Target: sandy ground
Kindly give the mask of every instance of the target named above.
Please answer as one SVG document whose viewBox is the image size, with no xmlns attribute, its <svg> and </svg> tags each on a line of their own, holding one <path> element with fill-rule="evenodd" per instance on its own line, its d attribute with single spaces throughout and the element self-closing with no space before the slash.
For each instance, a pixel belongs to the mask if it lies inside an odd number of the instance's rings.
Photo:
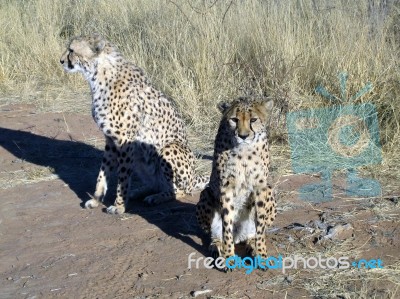
<svg viewBox="0 0 400 299">
<path fill-rule="evenodd" d="M 362 259 L 382 259 L 383 269 L 370 269 L 292 269 L 283 274 L 281 270 L 255 271 L 248 275 L 241 268 L 227 274 L 215 269 L 188 269 L 188 255 L 194 251 L 196 257 L 207 256 L 207 236 L 203 235 L 197 226 L 194 215 L 198 194 L 183 200 L 150 208 L 139 201 L 131 203 L 128 213 L 118 216 L 105 214 L 105 207 L 89 210 L 83 209 L 81 204 L 89 198 L 87 192 L 93 192 L 102 154 L 103 138 L 88 115 L 68 113 L 38 113 L 33 105 L 14 105 L 0 107 L 0 199 L 2 204 L 0 211 L 0 298 L 191 298 L 193 291 L 211 291 L 198 296 L 212 298 L 400 298 L 400 230 L 398 197 L 392 191 L 378 199 L 341 198 L 337 195 L 331 202 L 312 204 L 298 199 L 296 190 L 303 184 L 319 179 L 295 175 L 280 178 L 277 183 L 279 213 L 273 227 L 268 232 L 268 248 L 271 255 L 300 255 L 306 257 L 322 255 L 328 257 L 348 256 L 350 262 Z M 336 194 L 340 193 L 342 182 L 339 177 L 336 182 Z M 106 206 L 111 203 L 114 195 L 110 189 Z"/>
</svg>

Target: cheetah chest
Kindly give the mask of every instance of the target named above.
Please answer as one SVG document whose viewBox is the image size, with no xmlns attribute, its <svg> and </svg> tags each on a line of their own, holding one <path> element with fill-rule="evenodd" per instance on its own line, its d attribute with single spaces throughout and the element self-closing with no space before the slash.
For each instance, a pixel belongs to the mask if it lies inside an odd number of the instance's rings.
<svg viewBox="0 0 400 299">
<path fill-rule="evenodd" d="M 268 169 L 265 169 L 262 156 L 260 153 L 254 151 L 253 147 L 246 146 L 240 147 L 234 149 L 229 152 L 228 159 L 225 165 L 223 173 L 223 180 L 228 179 L 232 194 L 235 200 L 235 205 L 239 208 L 249 204 L 249 198 L 251 193 L 258 189 L 259 186 L 265 186 L 268 173 Z"/>
</svg>

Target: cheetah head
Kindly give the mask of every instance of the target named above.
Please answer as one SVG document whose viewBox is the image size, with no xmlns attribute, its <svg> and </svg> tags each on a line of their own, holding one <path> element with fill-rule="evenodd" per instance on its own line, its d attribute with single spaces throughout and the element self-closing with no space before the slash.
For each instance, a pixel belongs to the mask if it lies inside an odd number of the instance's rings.
<svg viewBox="0 0 400 299">
<path fill-rule="evenodd" d="M 219 110 L 223 113 L 222 123 L 225 124 L 225 128 L 231 133 L 230 136 L 234 138 L 237 144 L 250 144 L 258 140 L 258 138 L 265 136 L 268 116 L 273 107 L 273 100 L 251 100 L 247 98 L 240 98 L 230 103 L 220 103 L 218 106 Z"/>
<path fill-rule="evenodd" d="M 67 49 L 63 54 L 60 59 L 60 63 L 62 64 L 65 71 L 70 72 L 80 72 L 87 76 L 94 72 L 95 67 L 98 59 L 106 46 L 106 42 L 99 34 L 94 34 L 89 36 L 81 36 L 73 38 L 70 43 Z"/>
</svg>

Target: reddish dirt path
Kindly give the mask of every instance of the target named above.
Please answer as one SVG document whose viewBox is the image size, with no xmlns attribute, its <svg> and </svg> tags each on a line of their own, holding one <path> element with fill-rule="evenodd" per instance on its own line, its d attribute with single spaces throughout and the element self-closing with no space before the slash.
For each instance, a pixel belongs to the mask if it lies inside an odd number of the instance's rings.
<svg viewBox="0 0 400 299">
<path fill-rule="evenodd" d="M 206 240 L 197 227 L 194 215 L 198 194 L 182 201 L 165 204 L 158 207 L 148 207 L 139 202 L 132 203 L 130 212 L 122 216 L 107 215 L 103 208 L 86 210 L 81 207 L 82 201 L 88 199 L 86 192 L 92 192 L 101 158 L 102 137 L 89 116 L 74 114 L 37 114 L 31 105 L 1 107 L 0 118 L 0 146 L 1 180 L 7 182 L 0 191 L 1 208 L 0 221 L 0 298 L 51 298 L 56 297 L 83 298 L 190 298 L 191 291 L 213 290 L 205 296 L 219 296 L 225 298 L 305 298 L 315 294 L 276 270 L 263 272 L 258 270 L 249 275 L 240 270 L 225 274 L 217 270 L 199 269 L 188 270 L 188 255 L 194 251 L 197 257 L 206 255 Z M 395 221 L 378 221 L 373 228 L 365 219 L 373 219 L 373 214 L 365 209 L 352 218 L 355 235 L 352 242 L 356 245 L 365 244 L 363 252 L 372 258 L 379 252 L 387 264 L 398 262 L 399 252 L 399 223 Z M 327 210 L 340 214 L 354 210 L 355 204 L 338 200 L 319 205 L 314 209 L 291 195 L 281 202 L 292 208 L 280 212 L 274 227 L 282 228 L 294 222 L 305 223 L 319 218 L 320 211 Z M 287 234 L 272 233 L 268 247 L 272 255 L 290 248 L 299 248 L 301 241 L 289 244 Z M 289 191 L 303 182 L 293 179 L 282 184 L 280 189 Z M 314 247 L 310 241 L 304 245 L 305 250 L 318 251 L 320 247 Z M 284 277 L 279 283 L 265 284 L 278 277 Z M 374 245 L 370 240 L 371 228 L 376 236 Z M 398 205 L 393 205 L 392 212 L 399 211 Z M 290 233 L 302 240 L 298 232 Z M 87 144 L 97 142 L 97 148 Z M 373 290 L 377 290 L 386 289 L 384 285 Z M 391 231 L 392 235 L 384 234 Z"/>
</svg>

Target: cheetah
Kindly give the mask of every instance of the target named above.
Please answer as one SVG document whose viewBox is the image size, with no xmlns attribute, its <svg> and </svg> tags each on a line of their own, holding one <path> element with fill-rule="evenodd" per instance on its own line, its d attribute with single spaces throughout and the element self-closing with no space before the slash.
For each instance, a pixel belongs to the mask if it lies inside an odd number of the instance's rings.
<svg viewBox="0 0 400 299">
<path fill-rule="evenodd" d="M 193 152 L 189 148 L 183 120 L 171 100 L 153 86 L 143 70 L 124 58 L 119 50 L 115 46 L 98 34 L 74 37 L 59 61 L 67 73 L 81 72 L 89 84 L 92 97 L 92 116 L 95 122 L 105 136 L 105 149 L 96 185 L 94 196 L 84 204 L 86 208 L 95 208 L 102 202 L 107 191 L 107 185 L 112 171 L 116 171 L 118 176 L 115 204 L 107 208 L 107 212 L 111 214 L 121 214 L 125 212 L 128 198 L 143 198 L 147 204 L 157 204 L 178 198 L 195 190 L 204 188 L 207 182 L 205 178 L 195 175 L 194 166 L 195 159 Z M 142 186 L 136 190 L 130 190 L 130 181 L 133 174 L 142 182 Z"/>
<path fill-rule="evenodd" d="M 267 183 L 270 165 L 266 123 L 268 115 L 271 111 L 273 106 L 273 100 L 268 101 L 245 98 L 235 99 L 231 104 L 223 103 L 218 106 L 223 115 L 215 141 L 212 171 L 209 184 L 200 194 L 200 200 L 196 207 L 196 218 L 201 228 L 211 235 L 210 253 L 214 258 L 221 257 L 227 258 L 235 254 L 234 244 L 246 241 L 246 250 L 249 255 L 267 257 L 265 230 L 267 226 L 271 225 L 276 216 L 275 201 L 272 188 Z"/>
</svg>

